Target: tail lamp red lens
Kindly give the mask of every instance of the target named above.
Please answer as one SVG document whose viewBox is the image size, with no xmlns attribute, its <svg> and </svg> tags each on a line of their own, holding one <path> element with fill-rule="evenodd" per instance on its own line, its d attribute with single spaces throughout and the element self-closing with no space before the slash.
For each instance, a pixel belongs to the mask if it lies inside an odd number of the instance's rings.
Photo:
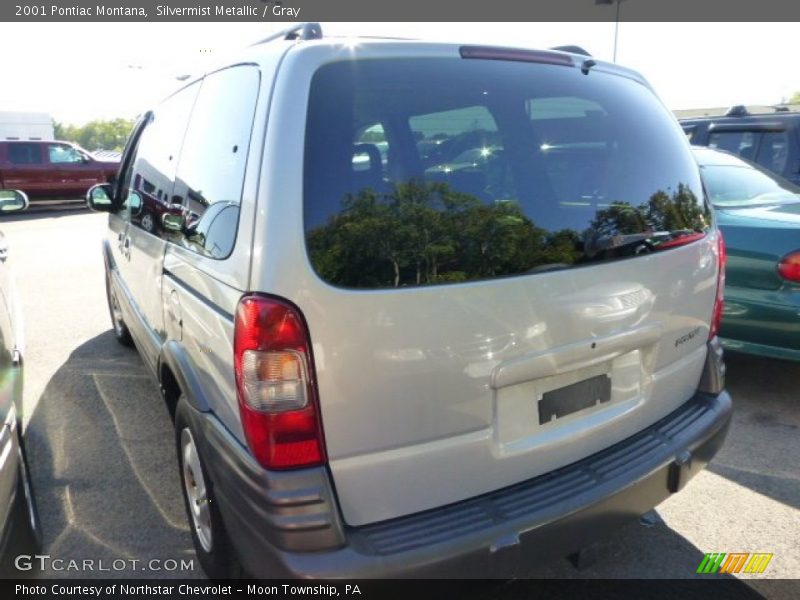
<svg viewBox="0 0 800 600">
<path fill-rule="evenodd" d="M 787 255 L 778 263 L 778 273 L 785 279 L 794 282 L 800 282 L 800 250 Z"/>
<path fill-rule="evenodd" d="M 709 340 L 718 335 L 722 319 L 724 304 L 725 271 L 727 259 L 726 249 L 724 239 L 721 231 L 717 231 L 718 259 L 718 272 L 716 296 L 712 316 L 709 335 Z"/>
<path fill-rule="evenodd" d="M 235 314 L 234 361 L 238 400 L 244 433 L 251 452 L 262 466 L 269 469 L 288 469 L 318 465 L 325 461 L 319 406 L 309 334 L 304 320 L 298 309 L 286 302 L 272 297 L 257 295 L 247 295 L 240 300 Z"/>
</svg>

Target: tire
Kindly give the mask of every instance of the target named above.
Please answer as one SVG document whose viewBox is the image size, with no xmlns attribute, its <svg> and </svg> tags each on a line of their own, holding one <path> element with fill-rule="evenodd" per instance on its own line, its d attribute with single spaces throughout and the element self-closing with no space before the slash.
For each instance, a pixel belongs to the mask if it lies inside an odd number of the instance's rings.
<svg viewBox="0 0 800 600">
<path fill-rule="evenodd" d="M 107 301 L 112 324 L 112 329 L 116 340 L 122 345 L 126 347 L 133 347 L 134 344 L 129 331 L 123 320 L 122 313 L 116 293 L 112 288 L 109 275 L 107 273 L 106 278 L 106 289 Z"/>
<path fill-rule="evenodd" d="M 182 395 L 178 402 L 175 413 L 175 431 L 177 455 L 185 508 L 197 557 L 206 575 L 212 579 L 240 578 L 244 574 L 223 522 L 214 494 L 214 486 L 203 463 L 197 444 L 198 435 L 192 426 L 189 416 L 190 407 Z"/>
<path fill-rule="evenodd" d="M 141 228 L 145 231 L 151 234 L 155 234 L 157 230 L 157 226 L 156 219 L 152 212 L 146 210 L 141 213 L 140 222 Z"/>
</svg>

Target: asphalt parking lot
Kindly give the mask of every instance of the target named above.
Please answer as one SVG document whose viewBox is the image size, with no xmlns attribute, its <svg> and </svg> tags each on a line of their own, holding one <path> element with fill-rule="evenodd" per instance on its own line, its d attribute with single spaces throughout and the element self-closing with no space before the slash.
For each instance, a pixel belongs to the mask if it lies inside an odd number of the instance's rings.
<svg viewBox="0 0 800 600">
<path fill-rule="evenodd" d="M 202 576 L 196 559 L 193 570 L 148 571 L 146 565 L 151 559 L 190 561 L 194 556 L 182 506 L 170 419 L 136 352 L 118 346 L 111 334 L 104 292 L 100 242 L 107 217 L 73 208 L 32 211 L 0 222 L 9 244 L 9 258 L 25 313 L 27 345 L 25 355 L 25 416 L 32 473 L 45 533 L 45 553 L 62 559 L 125 560 L 125 569 L 95 575 L 141 577 Z M 775 598 L 782 588 L 774 583 L 767 589 L 758 579 L 800 577 L 800 386 L 800 364 L 729 355 L 729 388 L 735 400 L 735 417 L 726 445 L 711 465 L 682 492 L 663 503 L 649 519 L 631 524 L 597 546 L 597 563 L 578 571 L 564 559 L 535 568 L 532 576 L 578 578 L 691 578 L 706 552 L 767 552 L 775 554 L 765 573 L 755 576 L 739 575 L 747 584 Z M 89 573 L 47 570 L 39 576 L 93 576 Z"/>
</svg>

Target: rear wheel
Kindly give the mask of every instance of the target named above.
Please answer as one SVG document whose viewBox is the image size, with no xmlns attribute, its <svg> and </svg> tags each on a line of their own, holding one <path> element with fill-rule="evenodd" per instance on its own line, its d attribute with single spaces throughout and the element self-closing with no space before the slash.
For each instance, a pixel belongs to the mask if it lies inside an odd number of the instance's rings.
<svg viewBox="0 0 800 600">
<path fill-rule="evenodd" d="M 213 485 L 204 466 L 196 441 L 197 437 L 189 419 L 189 407 L 186 400 L 181 397 L 176 408 L 175 419 L 177 452 L 182 484 L 183 495 L 195 550 L 203 570 L 211 579 L 221 579 L 241 577 L 242 570 L 225 528 L 214 495 Z"/>
<path fill-rule="evenodd" d="M 108 274 L 106 277 L 106 284 L 107 300 L 112 323 L 113 330 L 115 337 L 119 343 L 127 347 L 133 347 L 133 342 L 128 329 L 124 322 L 117 292 L 113 290 Z"/>
</svg>

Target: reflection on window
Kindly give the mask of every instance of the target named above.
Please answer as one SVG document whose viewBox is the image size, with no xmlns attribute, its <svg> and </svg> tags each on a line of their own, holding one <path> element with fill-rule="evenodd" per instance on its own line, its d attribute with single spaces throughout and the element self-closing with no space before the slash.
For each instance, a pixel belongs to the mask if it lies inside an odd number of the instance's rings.
<svg viewBox="0 0 800 600">
<path fill-rule="evenodd" d="M 183 214 L 183 209 L 167 201 L 174 184 L 175 170 L 189 116 L 200 86 L 196 84 L 192 84 L 169 97 L 157 107 L 149 117 L 139 140 L 135 155 L 126 172 L 122 174 L 122 189 L 137 193 L 141 200 L 141 208 L 133 214 L 123 213 L 136 226 L 151 234 L 158 235 L 164 234 L 160 223 L 164 214 Z"/>
<path fill-rule="evenodd" d="M 598 72 L 587 78 L 578 70 L 514 62 L 437 59 L 404 60 L 338 62 L 321 67 L 313 78 L 308 112 L 304 174 L 304 214 L 307 246 L 311 262 L 320 277 L 336 285 L 359 288 L 401 287 L 487 279 L 567 268 L 672 248 L 702 237 L 711 220 L 703 200 L 695 161 L 687 151 L 680 128 L 646 88 L 628 79 Z M 631 123 L 648 123 L 648 127 L 629 127 Z"/>
<path fill-rule="evenodd" d="M 709 147 L 727 151 L 734 153 L 748 160 L 754 160 L 757 140 L 755 131 L 723 131 L 721 132 L 712 132 L 709 137 Z"/>
<path fill-rule="evenodd" d="M 772 202 L 797 201 L 800 190 L 797 186 L 765 171 L 743 164 L 739 166 L 706 165 L 701 168 L 703 179 L 711 201 L 715 206 L 735 208 Z"/>
<path fill-rule="evenodd" d="M 788 157 L 788 136 L 786 131 L 768 132 L 763 134 L 756 161 L 757 163 L 770 170 L 777 173 L 783 173 L 787 163 Z"/>
<path fill-rule="evenodd" d="M 194 251 L 216 259 L 224 259 L 231 253 L 235 241 L 239 212 L 238 204 L 226 202 L 220 202 L 210 206 L 192 227 L 187 230 L 181 241 L 182 245 Z"/>
<path fill-rule="evenodd" d="M 176 175 L 173 196 L 178 198 L 183 206 L 187 220 L 186 247 L 214 258 L 225 258 L 232 250 L 238 222 L 238 207 L 241 197 L 260 78 L 258 69 L 251 66 L 241 66 L 223 70 L 206 77 L 194 107 L 191 120 L 187 129 Z"/>
</svg>

